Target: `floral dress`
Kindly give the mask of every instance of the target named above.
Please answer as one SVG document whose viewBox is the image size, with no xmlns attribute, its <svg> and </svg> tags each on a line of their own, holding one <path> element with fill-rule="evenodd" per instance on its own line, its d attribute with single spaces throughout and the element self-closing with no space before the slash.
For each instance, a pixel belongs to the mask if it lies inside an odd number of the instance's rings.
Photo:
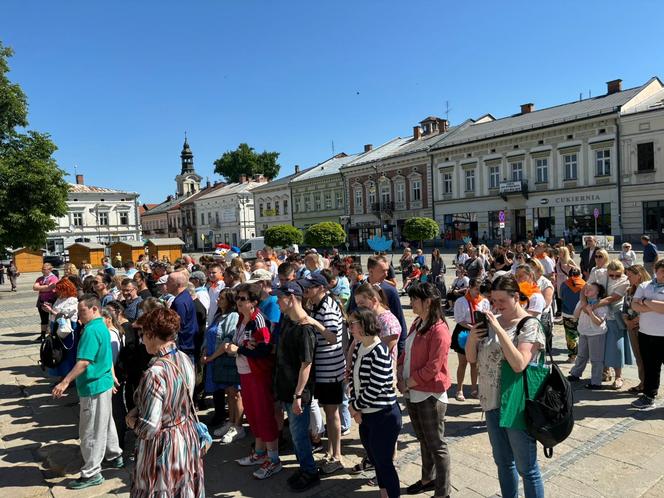
<svg viewBox="0 0 664 498">
<path fill-rule="evenodd" d="M 138 414 L 135 430 L 137 437 L 135 454 L 136 462 L 132 477 L 131 497 L 186 498 L 198 498 L 205 497 L 203 464 L 199 440 L 192 415 L 191 396 L 195 380 L 194 368 L 186 354 L 174 349 L 162 348 L 149 365 L 134 396 Z"/>
</svg>

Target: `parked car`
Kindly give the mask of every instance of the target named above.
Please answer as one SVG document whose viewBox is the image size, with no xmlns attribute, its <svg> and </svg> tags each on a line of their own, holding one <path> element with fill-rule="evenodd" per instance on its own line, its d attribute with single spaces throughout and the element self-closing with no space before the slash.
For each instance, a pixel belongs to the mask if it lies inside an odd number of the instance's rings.
<svg viewBox="0 0 664 498">
<path fill-rule="evenodd" d="M 63 257 L 59 255 L 46 255 L 42 258 L 44 263 L 49 263 L 55 268 L 59 267 L 63 265 L 64 265 L 65 261 Z"/>
</svg>

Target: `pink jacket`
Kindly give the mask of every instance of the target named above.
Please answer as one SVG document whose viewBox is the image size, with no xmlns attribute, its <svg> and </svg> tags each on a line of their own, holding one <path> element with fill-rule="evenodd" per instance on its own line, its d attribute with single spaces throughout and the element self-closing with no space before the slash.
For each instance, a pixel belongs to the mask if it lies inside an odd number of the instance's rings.
<svg viewBox="0 0 664 498">
<path fill-rule="evenodd" d="M 417 319 L 412 325 L 408 335 L 417 334 L 412 345 L 410 361 L 410 376 L 417 383 L 416 390 L 428 392 L 441 393 L 447 390 L 451 384 L 448 372 L 448 356 L 451 344 L 451 334 L 447 325 L 441 320 L 423 334 L 417 333 L 416 329 L 421 320 Z M 405 350 L 398 359 L 398 379 L 403 380 L 403 366 L 405 358 Z"/>
</svg>

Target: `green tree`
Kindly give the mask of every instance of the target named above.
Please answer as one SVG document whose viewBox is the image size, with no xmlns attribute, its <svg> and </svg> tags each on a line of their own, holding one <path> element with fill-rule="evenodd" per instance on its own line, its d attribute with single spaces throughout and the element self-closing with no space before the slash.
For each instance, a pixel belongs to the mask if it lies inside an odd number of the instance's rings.
<svg viewBox="0 0 664 498">
<path fill-rule="evenodd" d="M 313 247 L 328 248 L 332 248 L 340 245 L 346 241 L 346 234 L 343 228 L 339 223 L 331 222 L 321 222 L 310 227 L 305 233 L 304 240 L 306 244 Z"/>
<path fill-rule="evenodd" d="M 251 177 L 258 174 L 262 174 L 269 179 L 275 178 L 279 174 L 280 166 L 277 162 L 279 156 L 279 152 L 271 152 L 265 151 L 261 153 L 256 153 L 254 149 L 245 143 L 241 143 L 236 150 L 226 152 L 218 159 L 214 161 L 215 169 L 215 173 L 224 177 L 229 182 L 238 182 L 241 174 Z"/>
<path fill-rule="evenodd" d="M 423 217 L 416 217 L 406 220 L 404 225 L 403 234 L 407 240 L 416 240 L 420 242 L 420 247 L 422 247 L 422 241 L 436 238 L 440 230 L 439 226 L 435 220 Z"/>
<path fill-rule="evenodd" d="M 46 233 L 56 227 L 56 218 L 66 215 L 68 186 L 64 178 L 65 172 L 60 169 L 52 156 L 57 149 L 48 134 L 31 131 L 23 132 L 18 129 L 28 126 L 27 111 L 27 99 L 20 86 L 11 82 L 7 76 L 9 69 L 8 59 L 13 55 L 13 51 L 0 42 L 0 247 L 23 247 L 40 248 L 46 244 Z"/>
<path fill-rule="evenodd" d="M 303 235 L 301 230 L 291 225 L 285 224 L 271 227 L 265 230 L 264 237 L 265 244 L 272 247 L 288 247 L 295 244 L 302 244 L 303 240 Z"/>
</svg>

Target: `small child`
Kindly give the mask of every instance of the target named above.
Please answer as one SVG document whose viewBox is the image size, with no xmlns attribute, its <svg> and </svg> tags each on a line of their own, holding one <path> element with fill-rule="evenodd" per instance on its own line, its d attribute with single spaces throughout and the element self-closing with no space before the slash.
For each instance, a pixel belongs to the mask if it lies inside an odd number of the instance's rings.
<svg viewBox="0 0 664 498">
<path fill-rule="evenodd" d="M 412 272 L 410 274 L 407 278 L 402 289 L 402 293 L 406 293 L 408 289 L 413 282 L 419 279 L 422 273 L 420 269 L 420 265 L 418 263 L 414 263 Z"/>
<path fill-rule="evenodd" d="M 419 278 L 419 282 L 421 283 L 425 283 L 429 281 L 431 277 L 430 278 L 430 273 L 431 273 L 430 269 L 427 265 L 423 265 L 421 269 L 421 274 Z"/>
<path fill-rule="evenodd" d="M 579 335 L 577 327 L 577 321 L 574 315 L 575 311 L 580 299 L 581 293 L 585 285 L 585 281 L 581 278 L 581 272 L 577 267 L 572 267 L 569 271 L 567 279 L 560 285 L 560 296 L 562 304 L 562 312 L 563 322 L 568 350 L 568 362 L 575 362 L 578 352 L 578 343 Z"/>
<path fill-rule="evenodd" d="M 578 352 L 575 364 L 570 371 L 569 381 L 579 381 L 589 359 L 591 363 L 591 380 L 585 387 L 589 389 L 601 389 L 602 376 L 604 364 L 604 353 L 607 329 L 606 318 L 608 310 L 606 306 L 601 306 L 593 310 L 593 305 L 605 296 L 605 290 L 602 285 L 595 282 L 586 285 L 583 291 L 587 301 L 585 306 L 580 300 L 574 311 L 574 316 L 578 321 L 577 327 L 579 335 Z"/>
</svg>

